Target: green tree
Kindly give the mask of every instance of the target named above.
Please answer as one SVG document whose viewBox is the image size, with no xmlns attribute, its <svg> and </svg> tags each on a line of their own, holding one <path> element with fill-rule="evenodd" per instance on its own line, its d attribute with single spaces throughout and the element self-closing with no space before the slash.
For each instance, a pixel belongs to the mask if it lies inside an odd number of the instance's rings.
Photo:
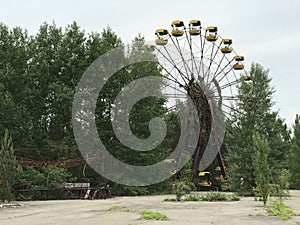
<svg viewBox="0 0 300 225">
<path fill-rule="evenodd" d="M 293 132 L 292 145 L 290 157 L 290 163 L 291 181 L 291 187 L 299 189 L 300 187 L 300 142 L 300 116 L 298 115 L 296 115 L 295 123 L 293 127 Z"/>
<path fill-rule="evenodd" d="M 255 191 L 257 195 L 263 199 L 264 205 L 266 204 L 270 191 L 271 172 L 270 167 L 268 162 L 268 158 L 271 151 L 270 147 L 266 138 L 257 133 L 253 136 L 254 148 L 254 153 L 252 159 L 253 160 L 254 174 L 256 186 Z"/>
<path fill-rule="evenodd" d="M 240 192 L 242 194 L 251 194 L 255 185 L 254 178 L 254 170 L 251 158 L 254 152 L 254 144 L 252 139 L 253 135 L 257 132 L 264 134 L 268 141 L 271 149 L 270 155 L 268 161 L 271 168 L 271 179 L 272 183 L 277 183 L 282 169 L 287 167 L 287 158 L 289 149 L 290 137 L 289 132 L 283 120 L 278 116 L 278 112 L 272 112 L 273 103 L 272 98 L 274 90 L 270 85 L 271 79 L 268 74 L 268 70 L 265 70 L 260 64 L 252 64 L 249 74 L 251 77 L 251 81 L 242 81 L 239 87 L 238 100 L 235 110 L 234 118 L 228 124 L 228 130 L 225 141 L 227 151 L 225 159 L 227 164 L 230 186 L 231 190 Z"/>
<path fill-rule="evenodd" d="M 1 140 L 0 159 L 0 198 L 4 201 L 8 201 L 9 203 L 12 199 L 12 189 L 14 184 L 18 183 L 19 176 L 20 172 L 20 168 L 17 163 L 16 160 L 13 147 L 12 138 L 7 129 L 6 128 L 5 133 L 3 139 Z"/>
</svg>

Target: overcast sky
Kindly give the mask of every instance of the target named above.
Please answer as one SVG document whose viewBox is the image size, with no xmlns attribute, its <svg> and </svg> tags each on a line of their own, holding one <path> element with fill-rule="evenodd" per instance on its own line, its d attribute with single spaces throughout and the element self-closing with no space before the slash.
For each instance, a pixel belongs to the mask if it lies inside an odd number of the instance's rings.
<svg viewBox="0 0 300 225">
<path fill-rule="evenodd" d="M 108 0 L 25 0 L 1 0 L 0 15 L 0 21 L 10 27 L 19 26 L 27 29 L 30 34 L 35 34 L 42 23 L 55 21 L 58 26 L 65 26 L 75 20 L 87 32 L 95 31 L 100 32 L 109 25 L 125 43 L 130 43 L 132 39 L 140 33 L 145 37 L 146 41 L 154 41 L 154 31 L 158 28 L 170 28 L 171 21 L 179 19 L 187 23 L 192 19 L 199 19 L 204 27 L 211 25 L 217 26 L 222 37 L 232 38 L 234 42 L 233 46 L 236 52 L 245 56 L 246 71 L 250 68 L 251 62 L 258 62 L 268 69 L 272 78 L 272 84 L 276 91 L 274 98 L 276 104 L 274 109 L 279 111 L 290 127 L 294 121 L 296 113 L 300 114 L 300 56 L 300 0 L 250 0 L 246 1 L 240 0 L 198 0 L 172 1 L 154 0 L 148 1 L 128 0 L 124 1 Z"/>
</svg>

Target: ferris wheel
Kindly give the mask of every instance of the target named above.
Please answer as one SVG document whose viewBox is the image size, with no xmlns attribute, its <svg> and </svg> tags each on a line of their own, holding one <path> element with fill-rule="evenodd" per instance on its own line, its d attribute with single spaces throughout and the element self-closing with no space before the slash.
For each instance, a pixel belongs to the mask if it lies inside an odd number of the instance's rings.
<svg viewBox="0 0 300 225">
<path fill-rule="evenodd" d="M 237 98 L 237 84 L 242 80 L 248 81 L 252 78 L 246 75 L 243 64 L 244 56 L 238 54 L 232 49 L 233 41 L 229 38 L 223 38 L 218 35 L 218 29 L 215 25 L 204 28 L 199 20 L 191 20 L 186 27 L 183 21 L 177 20 L 171 23 L 171 30 L 163 29 L 157 29 L 155 32 L 156 39 L 154 44 L 147 45 L 148 48 L 152 49 L 158 60 L 165 78 L 167 79 L 165 90 L 165 94 L 168 98 L 170 108 L 175 107 L 179 101 L 184 102 L 185 96 L 189 96 L 197 107 L 198 115 L 201 126 L 201 130 L 195 154 L 193 165 L 193 172 L 194 176 L 199 170 L 203 170 L 207 168 L 211 162 L 211 158 L 217 158 L 224 177 L 226 174 L 226 168 L 223 161 L 220 149 L 222 140 L 220 136 L 224 135 L 225 125 L 219 121 L 230 117 L 233 109 L 233 103 Z M 210 127 L 210 134 L 207 132 Z M 209 135 L 209 141 L 206 140 Z M 219 131 L 223 129 L 223 133 Z"/>
</svg>

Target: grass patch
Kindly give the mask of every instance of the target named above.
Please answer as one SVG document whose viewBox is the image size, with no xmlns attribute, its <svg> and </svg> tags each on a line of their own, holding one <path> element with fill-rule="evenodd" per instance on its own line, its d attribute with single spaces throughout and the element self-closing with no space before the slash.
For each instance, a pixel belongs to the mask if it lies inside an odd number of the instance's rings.
<svg viewBox="0 0 300 225">
<path fill-rule="evenodd" d="M 235 194 L 228 195 L 217 191 L 218 192 L 208 192 L 206 195 L 202 196 L 201 195 L 201 200 L 204 201 L 238 201 L 242 198 L 239 195 Z"/>
<path fill-rule="evenodd" d="M 236 194 L 232 194 L 230 195 L 219 192 L 209 192 L 204 195 L 195 194 L 191 195 L 187 195 L 186 197 L 181 199 L 180 201 L 238 201 L 242 198 L 240 196 Z M 178 201 L 177 198 L 165 198 L 164 201 Z"/>
<path fill-rule="evenodd" d="M 238 196 L 240 195 L 233 193 L 235 194 L 233 194 L 229 196 L 231 202 L 232 201 L 240 201 L 241 200 L 241 196 Z"/>
<path fill-rule="evenodd" d="M 188 195 L 182 200 L 187 201 L 201 201 L 202 200 L 202 196 L 200 195 Z"/>
<path fill-rule="evenodd" d="M 228 201 L 229 199 L 227 195 L 223 193 L 219 192 L 209 192 L 200 198 L 202 199 L 200 200 L 205 201 Z"/>
<path fill-rule="evenodd" d="M 115 206 L 111 206 L 108 210 L 109 211 L 115 211 L 119 209 L 119 206 L 113 205 Z"/>
<path fill-rule="evenodd" d="M 296 215 L 291 208 L 290 208 L 283 203 L 275 200 L 275 201 L 272 202 L 271 205 L 267 206 L 265 206 L 265 210 L 267 211 L 268 216 L 280 216 L 282 220 L 288 220 L 292 218 L 293 216 L 297 216 Z"/>
<path fill-rule="evenodd" d="M 141 215 L 139 219 L 150 220 L 168 220 L 169 218 L 165 215 L 158 212 L 154 212 L 149 210 L 142 210 L 138 212 L 140 213 L 138 214 L 142 214 Z"/>
</svg>

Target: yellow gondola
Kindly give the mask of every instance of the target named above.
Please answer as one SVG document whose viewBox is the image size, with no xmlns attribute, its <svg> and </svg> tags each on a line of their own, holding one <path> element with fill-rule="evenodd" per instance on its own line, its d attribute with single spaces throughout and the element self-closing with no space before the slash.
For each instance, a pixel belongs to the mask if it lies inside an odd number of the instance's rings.
<svg viewBox="0 0 300 225">
<path fill-rule="evenodd" d="M 155 41 L 156 44 L 159 45 L 165 45 L 169 42 L 167 41 L 169 40 L 161 38 L 157 38 Z"/>
<path fill-rule="evenodd" d="M 173 35 L 171 36 L 179 37 L 183 35 L 184 33 L 184 25 L 183 21 L 182 21 L 177 20 L 173 21 L 171 25 L 173 29 L 171 33 Z"/>
<path fill-rule="evenodd" d="M 151 44 L 146 44 L 143 46 L 147 49 L 152 51 L 155 50 L 155 46 Z"/>
<path fill-rule="evenodd" d="M 233 69 L 236 70 L 243 70 L 244 69 L 244 65 L 239 63 L 235 63 L 237 64 L 233 65 Z"/>
<path fill-rule="evenodd" d="M 210 26 L 206 28 L 206 31 L 210 33 L 206 36 L 206 40 L 210 42 L 212 42 L 216 41 L 218 37 L 217 36 L 217 27 L 213 26 Z"/>
<path fill-rule="evenodd" d="M 236 70 L 242 70 L 244 69 L 244 65 L 241 63 L 239 62 L 244 61 L 244 56 L 236 55 L 235 57 L 234 55 L 233 61 L 234 59 L 237 63 L 233 65 L 233 69 Z"/>
<path fill-rule="evenodd" d="M 241 62 L 239 61 L 244 61 L 244 56 L 238 55 L 236 55 L 236 57 L 235 55 L 233 59 L 236 61 Z"/>
<path fill-rule="evenodd" d="M 225 47 L 223 47 L 220 49 L 222 53 L 227 54 L 232 52 L 232 48 L 229 46 L 232 44 L 232 40 L 230 39 L 223 39 L 222 42 L 224 46 Z"/>
<path fill-rule="evenodd" d="M 198 20 L 191 20 L 189 23 L 189 34 L 192 35 L 200 35 L 201 31 L 201 22 Z"/>
<path fill-rule="evenodd" d="M 165 45 L 169 42 L 168 41 L 166 38 L 167 35 L 169 34 L 167 30 L 165 29 L 158 29 L 155 32 L 156 37 L 157 35 L 157 40 L 156 38 L 155 43 L 158 45 Z"/>
<path fill-rule="evenodd" d="M 247 81 L 248 81 L 252 80 L 251 76 L 247 75 L 243 75 L 245 76 L 242 76 L 242 80 Z"/>
<path fill-rule="evenodd" d="M 157 29 L 155 32 L 156 35 L 159 36 L 163 36 L 169 34 L 168 31 L 169 30 L 163 29 Z"/>
</svg>

